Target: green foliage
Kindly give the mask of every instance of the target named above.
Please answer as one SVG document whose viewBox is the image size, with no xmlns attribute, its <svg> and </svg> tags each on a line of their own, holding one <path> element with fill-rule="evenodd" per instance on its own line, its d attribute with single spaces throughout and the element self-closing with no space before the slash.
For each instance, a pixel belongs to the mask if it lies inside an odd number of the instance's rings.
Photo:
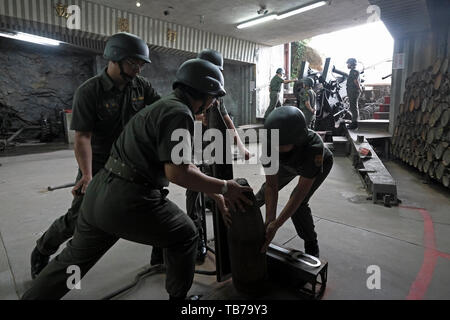
<svg viewBox="0 0 450 320">
<path fill-rule="evenodd" d="M 308 44 L 310 41 L 310 39 L 306 39 L 304 40 L 293 42 L 291 44 L 291 78 L 297 78 L 297 77 L 301 63 L 305 58 L 306 48 Z"/>
</svg>

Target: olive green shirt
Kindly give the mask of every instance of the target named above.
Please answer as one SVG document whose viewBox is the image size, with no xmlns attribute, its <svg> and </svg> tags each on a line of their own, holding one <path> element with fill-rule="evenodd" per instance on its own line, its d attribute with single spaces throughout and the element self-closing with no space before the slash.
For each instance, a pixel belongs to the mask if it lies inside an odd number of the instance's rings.
<svg viewBox="0 0 450 320">
<path fill-rule="evenodd" d="M 315 92 L 311 89 L 305 90 L 307 89 L 303 89 L 300 91 L 299 100 L 299 107 L 307 109 L 306 105 L 306 101 L 309 101 L 311 108 L 315 109 L 316 97 L 316 96 Z"/>
<path fill-rule="evenodd" d="M 91 142 L 93 157 L 93 162 L 105 163 L 108 159 L 112 144 L 117 139 L 126 123 L 140 110 L 161 98 L 145 78 L 138 76 L 131 81 L 122 91 L 117 88 L 111 78 L 108 76 L 105 68 L 100 74 L 88 80 L 79 87 L 75 93 L 73 101 L 71 129 L 82 132 L 92 132 Z"/>
<path fill-rule="evenodd" d="M 320 136 L 315 132 L 311 130 L 308 130 L 308 135 L 307 140 L 303 146 L 294 146 L 294 148 L 286 159 L 280 157 L 280 167 L 282 167 L 293 174 L 312 179 L 322 172 L 323 164 L 324 160 L 333 156 L 331 152 L 324 144 Z M 271 164 L 268 164 L 263 167 L 267 167 Z"/>
<path fill-rule="evenodd" d="M 172 149 L 184 141 L 189 143 L 194 131 L 194 116 L 188 103 L 188 100 L 181 91 L 177 89 L 169 95 L 161 99 L 150 106 L 142 110 L 131 119 L 113 146 L 111 152 L 112 157 L 119 159 L 131 168 L 135 169 L 138 174 L 147 180 L 154 188 L 159 189 L 168 186 L 169 182 L 165 175 L 164 166 L 165 163 L 172 163 Z M 177 129 L 181 129 L 189 135 L 189 141 L 180 139 L 172 142 L 172 133 Z M 183 163 L 190 163 L 192 159 L 192 146 L 189 144 L 189 150 L 181 155 L 183 159 Z"/>
<path fill-rule="evenodd" d="M 358 71 L 354 69 L 351 69 L 347 82 L 346 89 L 347 87 L 347 93 L 358 93 L 360 88 L 358 88 L 355 84 L 355 80 L 357 80 L 359 84 L 360 76 L 360 75 Z"/>
<path fill-rule="evenodd" d="M 284 80 L 280 77 L 277 75 L 275 75 L 272 79 L 270 83 L 270 91 L 273 92 L 280 92 L 281 90 L 281 86 L 284 82 Z"/>
</svg>

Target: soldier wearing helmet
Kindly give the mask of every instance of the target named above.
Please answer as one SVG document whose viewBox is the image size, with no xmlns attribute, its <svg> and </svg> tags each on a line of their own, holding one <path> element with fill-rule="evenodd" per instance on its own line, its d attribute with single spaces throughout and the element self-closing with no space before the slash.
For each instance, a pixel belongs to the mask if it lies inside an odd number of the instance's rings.
<svg viewBox="0 0 450 320">
<path fill-rule="evenodd" d="M 199 59 L 191 59 L 182 64 L 177 71 L 172 93 L 142 110 L 132 118 L 112 147 L 110 156 L 103 169 L 94 177 L 84 197 L 76 229 L 72 240 L 56 259 L 52 260 L 36 279 L 32 288 L 24 294 L 23 299 L 59 299 L 69 291 L 66 284 L 68 276 L 66 272 L 68 266 L 77 265 L 83 275 L 121 238 L 140 243 L 164 248 L 164 257 L 166 268 L 166 289 L 171 300 L 184 300 L 193 282 L 198 233 L 191 219 L 174 203 L 166 198 L 168 193 L 167 186 L 171 182 L 192 190 L 209 194 L 216 202 L 226 224 L 230 224 L 231 216 L 225 204 L 224 196 L 233 211 L 238 207 L 242 210 L 244 203 L 251 204 L 244 194 L 253 190 L 249 187 L 243 187 L 232 180 L 220 180 L 204 175 L 191 162 L 191 144 L 190 139 L 194 130 L 194 115 L 208 109 L 218 97 L 225 95 L 224 82 L 222 74 L 218 67 L 207 61 Z M 181 141 L 174 141 L 173 134 L 181 134 Z"/>
<path fill-rule="evenodd" d="M 279 130 L 279 169 L 276 175 L 266 175 L 266 181 L 256 195 L 257 205 L 262 206 L 265 202 L 266 208 L 266 241 L 262 248 L 264 253 L 278 230 L 290 217 L 298 234 L 305 242 L 305 253 L 319 257 L 319 249 L 317 237 L 309 203 L 310 198 L 328 176 L 333 164 L 333 156 L 317 133 L 307 128 L 303 113 L 297 107 L 285 106 L 273 111 L 266 120 L 264 127 L 268 130 Z M 295 177 L 299 177 L 297 185 L 292 192 L 288 202 L 277 218 L 276 211 L 279 191 L 292 181 Z M 269 167 L 271 163 L 264 166 Z"/>
<path fill-rule="evenodd" d="M 161 98 L 152 87 L 149 81 L 138 75 L 146 63 L 150 63 L 149 50 L 146 43 L 137 36 L 127 33 L 118 33 L 113 35 L 108 39 L 104 52 L 104 57 L 109 61 L 107 66 L 101 73 L 82 84 L 74 94 L 73 105 L 73 116 L 70 129 L 75 130 L 74 152 L 79 168 L 75 186 L 72 191 L 74 197 L 71 207 L 66 214 L 57 219 L 37 242 L 31 256 L 31 275 L 34 279 L 48 262 L 50 256 L 56 252 L 61 244 L 72 237 L 81 203 L 86 189 L 92 178 L 105 164 L 108 158 L 111 147 L 130 118 L 146 106 Z"/>
<path fill-rule="evenodd" d="M 272 111 L 280 106 L 281 106 L 280 98 L 279 98 L 281 90 L 281 85 L 284 84 L 293 82 L 297 81 L 297 79 L 287 80 L 283 79 L 284 71 L 282 68 L 278 68 L 275 75 L 271 80 L 269 88 L 270 96 L 269 94 L 270 99 L 270 103 L 269 106 L 266 111 L 264 117 L 264 119 L 268 119 L 267 118 Z"/>
<path fill-rule="evenodd" d="M 297 95 L 297 106 L 304 114 L 307 127 L 310 128 L 312 120 L 313 120 L 315 115 L 316 95 L 312 88 L 314 84 L 313 79 L 307 77 L 300 80 L 303 85 L 303 87 Z"/>
<path fill-rule="evenodd" d="M 202 121 L 205 130 L 212 128 L 214 128 L 217 121 L 223 121 L 228 129 L 232 130 L 234 134 L 234 140 L 237 145 L 239 150 L 243 157 L 247 160 L 252 156 L 248 150 L 246 149 L 239 136 L 226 108 L 222 96 L 221 98 L 216 99 L 212 106 L 202 113 L 195 116 L 196 121 Z M 197 191 L 187 190 L 186 193 L 186 205 L 187 213 L 194 222 L 199 232 L 199 239 L 197 253 L 197 263 L 203 263 L 207 254 L 206 240 L 206 230 L 203 230 L 202 224 L 201 203 L 200 195 Z M 223 72 L 224 59 L 221 53 L 212 49 L 203 49 L 197 56 L 197 58 L 211 62 Z M 151 265 L 154 265 L 163 263 L 163 258 L 162 249 L 154 247 L 151 256 Z M 212 173 L 208 167 L 203 167 L 203 171 L 205 174 L 212 175 Z M 207 203 L 211 203 L 213 200 L 207 199 Z M 218 112 L 212 112 L 215 107 Z M 220 117 L 223 119 L 215 119 Z"/>
<path fill-rule="evenodd" d="M 347 61 L 347 66 L 350 71 L 349 76 L 347 80 L 347 94 L 349 99 L 350 107 L 350 111 L 352 114 L 352 121 L 348 128 L 351 129 L 355 129 L 359 126 L 357 122 L 359 117 L 358 101 L 361 91 L 360 80 L 360 76 L 359 72 L 355 69 L 357 64 L 357 60 L 353 58 L 349 58 Z"/>
</svg>

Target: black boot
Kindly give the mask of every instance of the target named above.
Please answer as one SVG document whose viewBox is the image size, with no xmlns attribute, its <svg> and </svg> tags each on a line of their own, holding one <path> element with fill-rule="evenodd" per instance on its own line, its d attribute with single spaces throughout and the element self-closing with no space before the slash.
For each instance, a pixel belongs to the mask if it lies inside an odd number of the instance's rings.
<svg viewBox="0 0 450 320">
<path fill-rule="evenodd" d="M 305 241 L 305 253 L 316 257 L 319 258 L 319 248 L 317 240 L 315 241 Z"/>
<path fill-rule="evenodd" d="M 38 275 L 47 265 L 49 261 L 50 256 L 44 255 L 35 247 L 31 255 L 31 275 L 32 279 L 35 279 Z"/>
<path fill-rule="evenodd" d="M 152 250 L 150 264 L 152 266 L 156 265 L 160 265 L 164 264 L 163 251 L 163 249 L 158 247 L 156 247 L 154 246 Z"/>
<path fill-rule="evenodd" d="M 353 130 L 358 128 L 358 124 L 357 122 L 353 122 L 347 126 L 348 129 Z"/>
</svg>

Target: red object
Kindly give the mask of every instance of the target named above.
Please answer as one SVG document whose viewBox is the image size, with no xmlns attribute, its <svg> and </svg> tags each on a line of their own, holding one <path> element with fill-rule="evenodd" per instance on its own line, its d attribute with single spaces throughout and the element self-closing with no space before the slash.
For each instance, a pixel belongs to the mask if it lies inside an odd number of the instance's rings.
<svg viewBox="0 0 450 320">
<path fill-rule="evenodd" d="M 72 113 L 72 109 L 66 109 L 65 108 L 64 113 Z"/>
<path fill-rule="evenodd" d="M 390 105 L 390 96 L 385 96 L 384 99 L 384 104 L 386 104 Z"/>
<path fill-rule="evenodd" d="M 359 150 L 359 154 L 363 156 L 371 156 L 371 151 L 369 149 L 362 147 Z"/>
<path fill-rule="evenodd" d="M 388 104 L 380 104 L 379 107 L 379 112 L 389 112 L 389 109 L 390 105 Z"/>
</svg>

